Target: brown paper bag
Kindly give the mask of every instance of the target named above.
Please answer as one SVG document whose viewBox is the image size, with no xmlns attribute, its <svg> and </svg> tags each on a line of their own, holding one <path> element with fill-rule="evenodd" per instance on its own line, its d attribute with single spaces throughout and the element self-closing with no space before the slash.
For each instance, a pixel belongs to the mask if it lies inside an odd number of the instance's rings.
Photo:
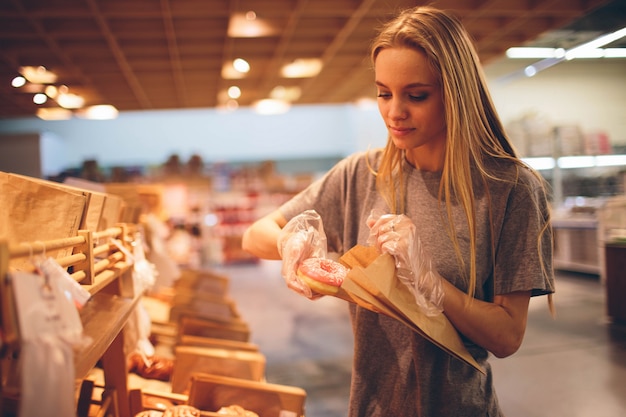
<svg viewBox="0 0 626 417">
<path fill-rule="evenodd" d="M 87 197 L 82 193 L 71 190 L 65 190 L 47 183 L 43 180 L 0 172 L 0 207 L 2 211 L 0 215 L 0 238 L 7 240 L 9 244 L 18 244 L 22 242 L 33 242 L 50 240 L 76 236 L 85 208 Z M 72 248 L 54 251 L 46 251 L 46 255 L 55 258 L 71 255 Z M 16 259 L 11 262 L 11 266 L 17 269 L 21 269 L 30 263 L 30 259 Z"/>
<path fill-rule="evenodd" d="M 84 189 L 79 186 L 73 186 L 66 183 L 61 184 L 56 182 L 40 179 L 14 174 L 10 174 L 32 181 L 38 181 L 45 185 L 67 191 L 85 195 L 86 199 L 85 209 L 79 226 L 79 230 L 85 230 L 96 231 L 104 203 L 105 194 L 88 189 Z"/>
<path fill-rule="evenodd" d="M 443 313 L 436 316 L 426 316 L 419 308 L 415 302 L 412 294 L 395 276 L 395 266 L 393 257 L 387 254 L 381 254 L 373 247 L 357 245 L 341 257 L 340 261 L 351 269 L 344 281 L 338 296 L 373 311 L 385 314 L 402 322 L 455 357 L 469 364 L 481 372 L 485 372 L 467 350 L 456 330 Z"/>
</svg>

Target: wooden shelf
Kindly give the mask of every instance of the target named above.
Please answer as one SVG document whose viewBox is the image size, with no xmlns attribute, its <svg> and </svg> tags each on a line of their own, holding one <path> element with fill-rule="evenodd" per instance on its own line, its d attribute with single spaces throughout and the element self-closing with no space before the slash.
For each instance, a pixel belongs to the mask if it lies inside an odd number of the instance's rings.
<svg viewBox="0 0 626 417">
<path fill-rule="evenodd" d="M 133 286 L 132 265 L 125 257 L 124 251 L 108 240 L 112 238 L 130 245 L 131 237 L 127 224 L 97 232 L 80 231 L 78 236 L 41 242 L 28 242 L 11 246 L 0 240 L 0 276 L 11 272 L 11 260 L 34 256 L 56 247 L 67 249 L 69 255 L 56 259 L 58 264 L 71 270 L 71 276 L 92 295 L 79 312 L 83 328 L 83 335 L 88 344 L 74 352 L 75 378 L 83 381 L 97 364 L 103 368 L 105 380 L 104 392 L 100 407 L 101 415 L 112 415 L 116 417 L 131 417 L 127 363 L 124 351 L 124 328 L 142 294 L 135 294 Z M 2 300 L 2 320 L 3 354 L 9 351 L 19 352 L 22 344 L 9 279 L 1 283 L 0 293 Z M 21 396 L 15 390 L 19 385 L 4 387 L 4 380 L 0 397 L 9 401 L 16 410 Z M 14 361 L 2 362 L 2 373 L 19 375 L 18 363 Z M 88 398 L 78 397 L 78 402 L 90 401 L 92 396 L 85 394 Z M 4 408 L 0 412 L 1 416 L 9 415 Z M 107 243 L 95 245 L 99 240 Z"/>
<path fill-rule="evenodd" d="M 110 294 L 96 293 L 83 308 L 80 315 L 83 326 L 83 334 L 91 340 L 90 344 L 78 352 L 75 358 L 76 379 L 83 379 L 103 355 L 123 328 L 129 316 L 140 298 L 126 298 Z"/>
</svg>

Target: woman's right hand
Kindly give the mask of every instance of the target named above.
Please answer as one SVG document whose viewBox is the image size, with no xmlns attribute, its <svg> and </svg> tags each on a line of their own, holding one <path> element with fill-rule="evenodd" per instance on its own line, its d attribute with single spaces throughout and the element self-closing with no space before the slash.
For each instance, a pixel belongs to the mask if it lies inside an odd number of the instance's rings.
<svg viewBox="0 0 626 417">
<path fill-rule="evenodd" d="M 315 299 L 321 297 L 321 295 L 313 292 L 309 287 L 300 280 L 297 274 L 298 267 L 303 260 L 314 257 L 325 257 L 327 252 L 326 239 L 321 218 L 318 213 L 313 210 L 308 210 L 291 219 L 282 229 L 279 234 L 277 244 L 278 250 L 283 262 L 281 270 L 281 273 L 288 287 L 298 293 L 310 299 Z"/>
</svg>

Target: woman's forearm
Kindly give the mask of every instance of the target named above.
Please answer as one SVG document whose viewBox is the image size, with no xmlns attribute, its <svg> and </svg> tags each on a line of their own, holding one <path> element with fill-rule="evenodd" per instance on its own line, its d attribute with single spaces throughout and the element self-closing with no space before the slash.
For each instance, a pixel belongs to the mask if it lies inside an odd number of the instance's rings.
<svg viewBox="0 0 626 417">
<path fill-rule="evenodd" d="M 253 255 L 263 259 L 267 259 L 278 260 L 280 257 L 277 246 L 278 237 L 282 227 L 287 223 L 284 217 L 278 212 L 273 212 L 253 223 L 244 233 L 242 240 L 242 248 Z"/>
<path fill-rule="evenodd" d="M 493 303 L 473 299 L 468 305 L 467 295 L 444 279 L 444 312 L 456 329 L 470 340 L 486 349 L 498 357 L 504 357 L 509 356 L 516 352 L 521 345 L 526 328 L 528 305 L 530 297 L 530 292 L 519 292 L 495 296 Z"/>
</svg>

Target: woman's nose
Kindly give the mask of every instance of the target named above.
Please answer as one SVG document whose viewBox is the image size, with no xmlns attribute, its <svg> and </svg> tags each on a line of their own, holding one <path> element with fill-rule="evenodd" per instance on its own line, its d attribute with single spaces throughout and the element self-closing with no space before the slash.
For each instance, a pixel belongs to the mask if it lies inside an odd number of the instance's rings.
<svg viewBox="0 0 626 417">
<path fill-rule="evenodd" d="M 388 115 L 391 119 L 400 120 L 407 118 L 407 112 L 405 104 L 403 100 L 394 98 L 389 102 L 389 110 Z"/>
</svg>

